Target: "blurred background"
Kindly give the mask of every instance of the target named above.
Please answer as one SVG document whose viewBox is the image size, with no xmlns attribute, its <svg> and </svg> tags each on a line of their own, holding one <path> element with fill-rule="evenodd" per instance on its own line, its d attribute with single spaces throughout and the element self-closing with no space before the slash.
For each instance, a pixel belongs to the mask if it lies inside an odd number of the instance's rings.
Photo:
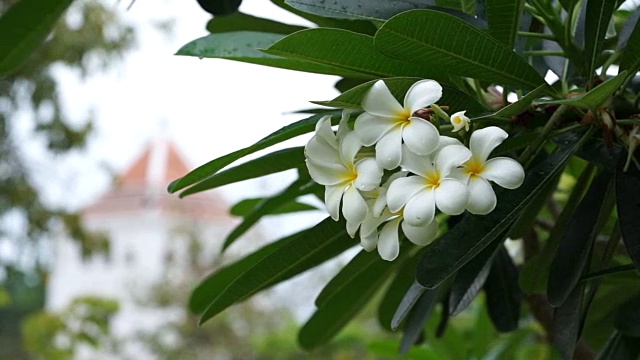
<svg viewBox="0 0 640 360">
<path fill-rule="evenodd" d="M 312 107 L 309 101 L 333 99 L 338 93 L 333 86 L 338 78 L 218 60 L 173 56 L 183 44 L 207 34 L 205 26 L 210 16 L 193 2 L 137 0 L 133 3 L 110 0 L 77 0 L 57 25 L 54 33 L 18 72 L 0 82 L 0 359 L 340 359 L 397 358 L 397 337 L 383 333 L 373 317 L 374 309 L 367 309 L 328 346 L 313 353 L 304 353 L 296 346 L 297 325 L 311 314 L 314 298 L 340 264 L 329 263 L 228 311 L 201 327 L 185 307 L 193 287 L 212 270 L 268 242 L 312 225 L 327 215 L 317 209 L 265 220 L 220 258 L 218 253 L 223 239 L 239 221 L 228 209 L 241 200 L 275 193 L 295 177 L 284 173 L 181 199 L 166 192 L 166 184 L 207 161 L 249 145 L 290 122 L 306 117 L 294 112 Z M 499 339 L 480 303 L 476 304 L 452 324 L 442 340 L 412 351 L 406 357 L 425 359 L 504 358 L 517 353 L 522 358 L 549 358 L 551 351 L 538 340 L 544 332 L 534 325 Z M 311 25 L 265 1 L 244 1 L 241 11 L 294 24 Z M 17 1 L 0 0 L 0 14 Z M 322 208 L 315 199 L 305 199 L 312 206 Z M 293 140 L 296 145 L 304 145 L 305 137 Z M 348 259 L 353 251 L 337 261 Z"/>
</svg>

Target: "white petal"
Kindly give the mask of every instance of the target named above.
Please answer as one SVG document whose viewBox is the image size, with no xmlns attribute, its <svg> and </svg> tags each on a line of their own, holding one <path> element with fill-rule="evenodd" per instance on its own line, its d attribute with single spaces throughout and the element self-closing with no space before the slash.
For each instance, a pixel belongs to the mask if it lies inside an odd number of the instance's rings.
<svg viewBox="0 0 640 360">
<path fill-rule="evenodd" d="M 481 177 L 475 176 L 470 178 L 467 189 L 468 189 L 469 197 L 466 208 L 471 214 L 484 215 L 490 213 L 495 208 L 497 200 L 494 192 L 489 182 Z"/>
<path fill-rule="evenodd" d="M 340 201 L 344 193 L 345 185 L 338 185 L 334 186 L 327 186 L 325 189 L 325 202 L 328 212 L 333 219 L 337 221 L 339 219 L 339 215 Z"/>
<path fill-rule="evenodd" d="M 442 177 L 446 177 L 455 168 L 463 164 L 467 160 L 471 157 L 471 152 L 465 147 L 461 145 L 451 145 L 443 148 L 435 155 L 435 167 L 440 173 Z"/>
<path fill-rule="evenodd" d="M 406 94 L 404 101 L 404 106 L 406 109 L 410 109 L 411 114 L 417 110 L 428 106 L 438 101 L 442 95 L 442 88 L 439 83 L 433 80 L 422 80 L 413 84 Z"/>
<path fill-rule="evenodd" d="M 365 112 L 375 115 L 389 117 L 394 117 L 398 114 L 403 113 L 404 109 L 391 93 L 383 80 L 379 80 L 373 85 L 364 97 L 362 103 L 362 107 Z"/>
<path fill-rule="evenodd" d="M 446 136 L 440 136 L 438 143 L 438 149 L 436 150 L 440 150 L 446 146 L 453 145 L 459 145 L 463 146 L 462 142 L 455 138 Z"/>
<path fill-rule="evenodd" d="M 366 202 L 358 191 L 358 190 L 351 186 L 345 191 L 343 201 L 342 212 L 347 222 L 352 222 L 355 224 L 361 224 L 365 219 L 368 212 L 368 208 Z"/>
<path fill-rule="evenodd" d="M 355 181 L 355 185 L 358 190 L 367 191 L 373 190 L 380 185 L 381 180 L 383 173 L 383 169 L 379 165 L 375 159 L 371 158 L 366 158 L 359 161 L 356 165 L 356 169 L 357 177 Z"/>
<path fill-rule="evenodd" d="M 324 164 L 319 164 L 315 162 L 310 159 L 307 159 L 306 164 L 310 175 L 313 180 L 319 184 L 328 186 L 336 185 L 345 182 L 345 176 L 350 171 L 345 167 L 339 164 L 328 165 Z"/>
<path fill-rule="evenodd" d="M 436 127 L 429 122 L 423 119 L 415 117 L 411 117 L 409 123 L 403 128 L 402 137 L 407 147 L 413 152 L 419 155 L 427 155 L 433 152 L 438 147 L 439 137 L 439 133 Z"/>
<path fill-rule="evenodd" d="M 436 237 L 438 230 L 438 225 L 435 219 L 425 225 L 419 226 L 411 226 L 405 220 L 402 224 L 402 228 L 403 232 L 408 239 L 412 242 L 417 245 L 422 246 L 426 245 L 432 242 Z"/>
<path fill-rule="evenodd" d="M 494 182 L 500 186 L 509 189 L 514 189 L 519 187 L 523 183 L 525 175 L 523 168 L 518 162 L 512 159 L 504 157 L 499 157 L 488 160 L 485 164 L 485 169 L 481 175 L 486 179 Z"/>
<path fill-rule="evenodd" d="M 356 155 L 362 146 L 361 142 L 355 133 L 349 132 L 342 140 L 340 144 L 340 156 L 343 164 L 353 164 Z"/>
<path fill-rule="evenodd" d="M 455 179 L 459 181 L 463 184 L 467 184 L 469 180 L 470 175 L 463 166 L 462 168 L 456 168 L 451 171 L 447 177 Z"/>
<path fill-rule="evenodd" d="M 336 138 L 339 140 L 343 140 L 346 135 L 352 131 L 349 126 L 348 121 L 350 117 L 350 112 L 346 110 L 343 110 L 342 113 L 341 119 L 339 123 L 338 129 L 336 133 Z"/>
<path fill-rule="evenodd" d="M 465 115 L 466 111 L 460 111 L 451 115 L 450 119 L 451 123 L 453 126 L 453 132 L 456 132 L 464 128 L 467 130 L 469 129 L 469 125 L 470 119 Z"/>
<path fill-rule="evenodd" d="M 376 248 L 378 241 L 378 235 L 377 231 L 367 235 L 360 235 L 360 244 L 363 249 L 368 252 L 369 252 Z"/>
<path fill-rule="evenodd" d="M 434 191 L 429 188 L 425 188 L 410 199 L 409 200 L 404 208 L 403 215 L 406 223 L 412 226 L 420 226 L 426 224 L 434 219 L 436 203 Z"/>
<path fill-rule="evenodd" d="M 316 125 L 316 136 L 324 139 L 329 144 L 337 150 L 337 140 L 333 131 L 331 127 L 331 116 L 325 116 L 320 119 Z"/>
<path fill-rule="evenodd" d="M 333 165 L 333 164 L 341 162 L 339 153 L 330 143 L 323 138 L 318 136 L 313 136 L 306 145 L 304 151 L 306 158 L 311 159 L 317 164 Z"/>
<path fill-rule="evenodd" d="M 505 131 L 498 127 L 493 126 L 474 131 L 471 136 L 469 146 L 470 144 L 470 149 L 474 156 L 482 161 L 486 161 L 491 152 L 509 136 Z"/>
<path fill-rule="evenodd" d="M 434 171 L 433 160 L 430 155 L 420 155 L 416 154 L 410 150 L 405 146 L 403 146 L 402 160 L 401 164 L 403 168 L 410 172 L 424 177 L 428 174 Z"/>
<path fill-rule="evenodd" d="M 464 211 L 468 201 L 468 194 L 466 186 L 457 180 L 453 179 L 443 179 L 435 190 L 435 201 L 436 205 L 443 213 L 451 215 L 459 215 Z"/>
<path fill-rule="evenodd" d="M 398 125 L 396 119 L 389 117 L 383 117 L 370 114 L 365 112 L 359 115 L 356 119 L 354 126 L 354 131 L 365 146 L 371 146 L 377 142 L 388 132 Z"/>
<path fill-rule="evenodd" d="M 424 179 L 418 176 L 408 176 L 410 177 L 400 178 L 395 180 L 391 183 L 387 192 L 387 203 L 390 211 L 395 213 L 402 209 L 411 198 L 417 193 L 425 189 Z"/>
<path fill-rule="evenodd" d="M 346 224 L 346 228 L 347 232 L 351 238 L 354 238 L 357 231 L 361 224 L 362 223 L 347 221 Z"/>
<path fill-rule="evenodd" d="M 402 218 L 398 217 L 385 224 L 380 233 L 378 243 L 378 251 L 380 255 L 383 260 L 391 261 L 397 258 L 399 254 L 399 244 L 398 225 Z"/>
<path fill-rule="evenodd" d="M 396 168 L 400 165 L 402 153 L 402 132 L 400 127 L 397 127 L 383 136 L 376 145 L 376 159 L 381 166 L 385 169 L 391 170 Z"/>
</svg>

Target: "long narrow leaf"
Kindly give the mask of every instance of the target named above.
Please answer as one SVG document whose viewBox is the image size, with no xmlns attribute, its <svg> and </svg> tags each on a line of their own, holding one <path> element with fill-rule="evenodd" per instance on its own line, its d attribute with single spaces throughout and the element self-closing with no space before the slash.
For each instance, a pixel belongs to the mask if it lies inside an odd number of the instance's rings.
<svg viewBox="0 0 640 360">
<path fill-rule="evenodd" d="M 292 59 L 269 55 L 258 50 L 269 47 L 285 35 L 251 31 L 236 31 L 208 35 L 189 42 L 177 51 L 176 55 L 193 56 L 200 58 L 215 58 L 231 60 L 292 70 L 357 78 L 373 78 L 369 75 L 348 70 L 297 59 Z"/>
<path fill-rule="evenodd" d="M 380 325 L 389 330 L 392 330 L 392 319 L 404 296 L 415 281 L 415 273 L 418 261 L 420 259 L 421 255 L 424 250 L 421 250 L 403 263 L 395 276 L 391 281 L 387 290 L 383 298 L 380 303 L 378 310 L 378 318 Z"/>
<path fill-rule="evenodd" d="M 490 271 L 493 257 L 496 250 L 502 243 L 502 241 L 494 241 L 458 271 L 450 290 L 449 305 L 448 312 L 452 315 L 456 315 L 463 311 L 472 302 L 483 287 Z"/>
<path fill-rule="evenodd" d="M 512 260 L 505 247 L 501 246 L 493 259 L 489 275 L 484 286 L 487 302 L 487 309 L 491 319 L 497 330 L 501 332 L 510 332 L 517 329 L 520 315 L 520 309 L 522 293 L 518 284 L 518 270 Z"/>
<path fill-rule="evenodd" d="M 594 72 L 598 66 L 598 57 L 602 51 L 606 33 L 618 0 L 588 0 L 586 8 L 586 18 L 584 26 L 585 42 L 585 62 L 587 66 L 586 72 L 590 81 Z"/>
<path fill-rule="evenodd" d="M 354 245 L 354 241 L 346 233 L 344 221 L 336 222 L 328 218 L 312 228 L 305 231 L 266 256 L 241 274 L 221 292 L 214 295 L 209 305 L 200 318 L 200 323 L 203 323 L 230 306 L 249 297 L 259 291 L 295 276 L 332 258 Z"/>
<path fill-rule="evenodd" d="M 283 238 L 267 245 L 235 262 L 215 271 L 201 282 L 194 290 L 191 295 L 189 301 L 189 308 L 192 313 L 199 314 L 204 312 L 213 299 L 222 292 L 243 273 L 262 260 L 301 234 L 302 233 L 298 233 L 291 236 Z"/>
<path fill-rule="evenodd" d="M 285 0 L 287 4 L 301 11 L 325 17 L 331 17 L 335 18 L 383 21 L 397 14 L 408 10 L 424 8 L 426 6 L 432 6 L 436 4 L 433 0 L 425 1 L 399 1 L 377 0 L 342 0 L 339 2 L 335 2 L 320 0 Z"/>
<path fill-rule="evenodd" d="M 611 174 L 603 170 L 593 181 L 587 193 L 576 210 L 564 233 L 549 271 L 548 288 L 548 298 L 550 304 L 557 307 L 562 305 L 578 282 L 587 263 L 591 246 L 597 231 L 595 227 L 604 201 L 611 178 Z"/>
<path fill-rule="evenodd" d="M 576 343 L 579 337 L 581 324 L 580 311 L 584 289 L 584 285 L 580 284 L 573 289 L 563 304 L 555 310 L 554 314 L 553 325 L 554 337 L 553 342 L 560 353 L 563 359 L 572 359 Z"/>
<path fill-rule="evenodd" d="M 354 274 L 344 274 L 347 276 L 333 283 L 339 286 L 330 285 L 331 291 L 320 299 L 321 305 L 318 309 L 301 329 L 298 338 L 300 345 L 306 349 L 311 349 L 326 343 L 332 338 L 358 313 L 366 306 L 399 263 L 385 261 L 379 258 L 378 253 L 367 253 L 356 260 L 365 259 L 364 269 Z M 370 262 L 368 258 L 375 259 Z"/>
<path fill-rule="evenodd" d="M 573 106 L 584 109 L 597 109 L 607 101 L 619 88 L 624 81 L 627 74 L 627 71 L 621 71 L 616 77 L 611 78 L 584 94 L 578 97 L 568 99 L 545 101 L 540 102 L 540 104 L 561 104 Z"/>
<path fill-rule="evenodd" d="M 225 250 L 264 216 L 270 213 L 300 196 L 311 193 L 316 189 L 320 188 L 320 186 L 307 178 L 300 178 L 281 192 L 274 196 L 266 199 L 257 206 L 252 212 L 245 216 L 243 220 L 226 238 L 223 245 L 223 251 Z"/>
<path fill-rule="evenodd" d="M 405 328 L 399 351 L 402 354 L 406 354 L 416 342 L 424 331 L 425 324 L 429 318 L 434 308 L 437 303 L 439 290 L 428 290 L 421 295 L 420 298 L 412 309 Z"/>
<path fill-rule="evenodd" d="M 307 28 L 305 27 L 296 25 L 292 25 L 243 13 L 238 11 L 226 16 L 216 16 L 207 23 L 207 30 L 212 33 L 217 33 L 241 31 L 252 31 L 286 35 Z"/>
<path fill-rule="evenodd" d="M 3 13 L 0 19 L 0 32 L 2 39 L 0 43 L 0 78 L 7 76 L 21 66 L 34 51 L 44 42 L 58 20 L 73 0 L 20 0 Z"/>
<path fill-rule="evenodd" d="M 620 60 L 620 71 L 626 71 L 630 74 L 635 74 L 640 68 L 640 48 L 640 8 L 638 8 L 627 22 L 620 35 L 621 38 L 626 37 L 626 41 L 618 46 L 622 48 L 622 54 Z"/>
<path fill-rule="evenodd" d="M 628 254 L 636 268 L 640 271 L 640 220 L 640 190 L 640 172 L 633 162 L 626 173 L 624 170 L 627 155 L 627 151 L 622 151 L 619 156 L 618 164 L 615 177 L 617 209 L 620 227 L 624 244 Z"/>
<path fill-rule="evenodd" d="M 231 215 L 243 217 L 258 209 L 261 203 L 267 199 L 265 198 L 250 198 L 248 199 L 244 199 L 233 205 L 229 211 Z M 282 214 L 305 211 L 318 210 L 317 207 L 301 202 L 291 201 L 293 202 L 288 202 L 268 213 L 273 215 Z"/>
<path fill-rule="evenodd" d="M 422 285 L 428 288 L 433 288 L 437 286 L 463 266 L 511 226 L 513 222 L 523 209 L 539 192 L 543 191 L 547 183 L 553 180 L 564 167 L 568 159 L 582 144 L 581 142 L 572 147 L 568 147 L 557 152 L 529 171 L 522 186 L 516 190 L 502 191 L 498 196 L 498 204 L 495 210 L 490 214 L 483 216 L 468 215 L 445 235 L 430 245 L 418 267 L 417 278 Z"/>
<path fill-rule="evenodd" d="M 339 29 L 315 28 L 298 32 L 285 37 L 264 50 L 268 54 L 317 63 L 355 73 L 368 75 L 374 77 L 415 76 L 443 81 L 448 79 L 448 75 L 429 67 L 416 65 L 408 62 L 389 58 L 381 54 L 374 46 L 372 37 L 365 35 Z"/>
<path fill-rule="evenodd" d="M 179 197 L 183 197 L 200 192 L 213 189 L 225 185 L 242 181 L 267 175 L 303 166 L 305 159 L 303 147 L 295 147 L 277 151 L 226 170 L 215 174 L 190 187 L 181 193 Z"/>
<path fill-rule="evenodd" d="M 381 52 L 390 57 L 412 62 L 436 72 L 450 73 L 515 87 L 527 89 L 533 89 L 545 83 L 543 78 L 523 59 L 502 43 L 480 30 L 453 16 L 440 12 L 428 10 L 413 10 L 395 16 L 386 22 L 377 32 L 375 38 L 375 45 Z"/>
<path fill-rule="evenodd" d="M 293 123 L 284 127 L 260 140 L 252 145 L 215 159 L 195 169 L 183 177 L 172 182 L 168 188 L 169 192 L 173 193 L 203 180 L 213 175 L 226 166 L 241 158 L 271 146 L 303 134 L 313 131 L 320 118 L 325 115 L 339 115 L 338 111 L 315 115 Z"/>
<path fill-rule="evenodd" d="M 504 44 L 509 48 L 513 48 L 515 41 L 521 15 L 523 11 L 524 0 L 505 1 L 501 0 L 484 0 L 486 14 L 489 27 L 489 34 Z"/>
</svg>

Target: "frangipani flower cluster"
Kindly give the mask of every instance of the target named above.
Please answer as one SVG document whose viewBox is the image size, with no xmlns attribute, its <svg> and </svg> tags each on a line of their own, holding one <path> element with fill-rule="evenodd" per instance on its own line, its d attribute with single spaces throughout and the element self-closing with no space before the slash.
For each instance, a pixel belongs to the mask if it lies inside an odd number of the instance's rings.
<svg viewBox="0 0 640 360">
<path fill-rule="evenodd" d="M 350 129 L 348 113 L 344 112 L 336 133 L 332 130 L 329 116 L 323 117 L 316 126 L 316 132 L 305 148 L 306 161 L 311 177 L 318 183 L 325 186 L 325 203 L 332 218 L 338 220 L 341 212 L 345 219 L 349 235 L 354 238 L 359 231 L 361 246 L 369 252 L 376 248 L 384 260 L 394 260 L 399 254 L 399 230 L 410 241 L 418 245 L 427 245 L 436 238 L 438 230 L 437 212 L 457 216 L 465 211 L 481 215 L 490 213 L 496 207 L 496 196 L 490 182 L 509 189 L 519 188 L 524 179 L 524 170 L 517 161 L 504 157 L 490 158 L 490 154 L 509 134 L 495 126 L 472 131 L 467 148 L 457 139 L 441 135 L 437 127 L 424 117 L 416 116 L 415 112 L 436 103 L 442 95 L 442 87 L 434 80 L 417 81 L 408 91 L 402 106 L 393 96 L 384 82 L 380 80 L 373 85 L 362 101 L 363 112 L 355 119 L 354 128 Z M 450 119 L 454 131 L 469 130 L 469 119 L 463 110 L 452 115 Z"/>
</svg>

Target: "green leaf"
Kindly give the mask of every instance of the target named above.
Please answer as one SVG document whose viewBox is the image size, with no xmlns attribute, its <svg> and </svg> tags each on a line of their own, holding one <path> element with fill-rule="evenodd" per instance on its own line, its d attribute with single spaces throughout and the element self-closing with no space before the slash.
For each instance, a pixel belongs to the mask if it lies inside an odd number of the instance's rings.
<svg viewBox="0 0 640 360">
<path fill-rule="evenodd" d="M 635 74 L 640 68 L 640 49 L 640 21 L 638 21 L 640 14 L 640 8 L 638 8 L 632 17 L 624 25 L 622 33 L 625 33 L 626 29 L 630 34 L 626 42 L 622 45 L 619 71 L 627 71 L 628 74 Z M 626 28 L 633 26 L 633 27 L 627 30 Z"/>
<path fill-rule="evenodd" d="M 301 11 L 324 17 L 348 19 L 358 19 L 378 21 L 384 21 L 395 15 L 408 10 L 419 9 L 434 5 L 434 1 L 399 1 L 377 0 L 342 0 L 338 2 L 334 2 L 321 0 L 285 0 L 287 4 Z"/>
<path fill-rule="evenodd" d="M 242 0 L 196 0 L 202 8 L 209 13 L 216 16 L 227 16 L 237 11 L 237 10 L 242 2 Z"/>
<path fill-rule="evenodd" d="M 431 291 L 435 292 L 435 289 L 431 290 L 427 289 L 416 281 L 415 280 L 406 292 L 405 292 L 403 297 L 395 312 L 391 321 L 391 329 L 396 330 L 407 316 L 416 303 L 425 291 Z"/>
<path fill-rule="evenodd" d="M 564 303 L 555 310 L 553 320 L 553 333 L 555 334 L 553 342 L 563 359 L 572 359 L 576 343 L 580 334 L 581 323 L 580 312 L 584 289 L 584 284 L 580 284 L 571 290 L 571 292 Z"/>
<path fill-rule="evenodd" d="M 439 290 L 426 290 L 420 297 L 412 309 L 404 330 L 404 334 L 399 349 L 400 354 L 406 354 L 418 340 L 424 331 L 425 324 L 429 318 L 437 302 L 439 294 Z"/>
<path fill-rule="evenodd" d="M 636 268 L 640 271 L 640 222 L 638 221 L 640 214 L 640 191 L 640 172 L 633 162 L 626 173 L 624 167 L 626 162 L 627 152 L 622 150 L 619 155 L 615 176 L 616 196 L 618 219 L 624 244 L 628 254 Z"/>
<path fill-rule="evenodd" d="M 637 338 L 640 338 L 640 297 L 634 297 L 622 305 L 617 311 L 614 320 L 614 325 L 617 330 L 624 335 Z"/>
<path fill-rule="evenodd" d="M 185 190 L 179 195 L 182 197 L 229 184 L 267 175 L 303 166 L 305 161 L 304 151 L 304 147 L 295 147 L 277 151 L 215 174 L 199 182 Z"/>
<path fill-rule="evenodd" d="M 260 32 L 246 31 L 235 31 L 204 36 L 188 43 L 178 50 L 176 55 L 191 56 L 202 58 L 215 58 L 239 61 L 249 63 L 279 68 L 315 73 L 350 77 L 371 78 L 360 73 L 315 63 L 269 55 L 257 50 L 269 47 L 285 35 Z"/>
<path fill-rule="evenodd" d="M 581 200 L 588 189 L 588 186 L 594 171 L 594 167 L 589 166 L 582 172 L 572 190 L 571 194 L 555 224 L 541 252 L 529 260 L 524 266 L 521 273 L 520 286 L 527 293 L 545 293 L 547 288 L 547 282 L 550 266 L 559 243 L 566 228 Z"/>
<path fill-rule="evenodd" d="M 424 287 L 433 288 L 437 286 L 463 266 L 508 229 L 524 208 L 539 192 L 543 191 L 547 183 L 555 178 L 564 167 L 570 156 L 582 145 L 582 141 L 576 145 L 558 151 L 529 171 L 522 186 L 515 190 L 503 190 L 498 193 L 497 206 L 493 212 L 484 216 L 468 215 L 459 223 L 429 246 L 418 267 L 417 279 Z"/>
<path fill-rule="evenodd" d="M 337 28 L 356 32 L 369 35 L 373 35 L 377 29 L 375 25 L 372 22 L 364 20 L 342 19 L 325 17 L 316 15 L 296 9 L 298 8 L 293 7 L 284 0 L 271 0 L 272 3 L 285 10 L 318 25 L 319 27 L 332 28 Z"/>
<path fill-rule="evenodd" d="M 207 24 L 207 30 L 212 33 L 217 33 L 241 31 L 249 31 L 262 32 L 276 34 L 288 34 L 307 28 L 303 26 L 293 25 L 287 24 L 269 19 L 258 17 L 240 12 L 236 12 L 227 16 L 217 16 L 211 19 Z"/>
<path fill-rule="evenodd" d="M 483 113 L 486 109 L 477 101 L 469 95 L 450 86 L 441 84 L 443 88 L 443 96 L 437 103 L 450 106 L 449 112 L 453 112 L 466 110 L 471 114 Z M 377 80 L 373 80 L 355 87 L 347 91 L 330 101 L 315 101 L 316 104 L 330 107 L 341 108 L 353 108 L 360 109 L 362 100 L 367 92 Z M 396 77 L 383 79 L 385 83 L 393 95 L 400 101 L 404 100 L 404 95 L 413 84 L 422 79 L 411 77 Z"/>
<path fill-rule="evenodd" d="M 616 77 L 611 78 L 584 94 L 578 97 L 567 99 L 539 102 L 539 104 L 562 104 L 590 110 L 596 110 L 602 106 L 619 88 L 623 83 L 627 74 L 627 71 L 621 71 Z"/>
<path fill-rule="evenodd" d="M 596 226 L 612 175 L 605 171 L 601 171 L 594 179 L 589 189 L 576 210 L 566 228 L 549 270 L 548 287 L 548 300 L 551 305 L 557 307 L 562 305 L 578 282 L 590 257 L 590 250 L 598 230 Z"/>
<path fill-rule="evenodd" d="M 214 272 L 206 278 L 195 288 L 190 297 L 188 306 L 190 311 L 195 314 L 199 314 L 204 312 L 214 298 L 221 293 L 241 275 L 255 265 L 303 233 L 299 233 L 283 238 L 267 245 L 237 261 L 221 268 Z M 253 293 L 260 291 L 260 288 Z"/>
<path fill-rule="evenodd" d="M 348 273 L 344 271 L 328 284 L 329 289 L 317 299 L 322 304 L 301 329 L 298 338 L 300 345 L 305 349 L 311 349 L 326 343 L 338 333 L 357 313 L 364 309 L 367 302 L 371 300 L 390 274 L 398 266 L 397 262 L 383 261 L 376 252 L 367 253 L 363 251 L 346 266 L 353 270 L 353 263 L 358 263 L 366 267 L 353 274 L 351 270 Z"/>
<path fill-rule="evenodd" d="M 493 116 L 497 117 L 508 118 L 518 115 L 524 112 L 529 109 L 532 103 L 537 99 L 544 94 L 547 85 L 541 85 L 516 101 L 516 102 L 510 104 L 496 112 Z"/>
<path fill-rule="evenodd" d="M 332 258 L 354 245 L 354 241 L 348 236 L 345 229 L 346 225 L 343 221 L 336 222 L 328 218 L 312 228 L 301 233 L 255 263 L 249 268 L 234 279 L 223 291 L 216 293 L 211 293 L 210 304 L 199 319 L 201 324 L 230 306 L 251 296 L 259 291 L 295 276 Z"/>
<path fill-rule="evenodd" d="M 321 189 L 321 186 L 312 181 L 307 177 L 300 177 L 288 187 L 276 195 L 266 199 L 257 206 L 251 213 L 244 217 L 242 223 L 232 230 L 225 240 L 223 246 L 223 251 L 225 250 L 264 216 L 297 198 L 297 197 L 311 193 L 315 190 Z"/>
<path fill-rule="evenodd" d="M 402 263 L 401 267 L 395 276 L 391 281 L 389 286 L 383 298 L 380 303 L 378 310 L 378 319 L 381 326 L 388 330 L 392 330 L 391 324 L 393 317 L 401 302 L 407 292 L 415 280 L 415 273 L 417 264 L 424 250 L 420 250 L 420 251 Z"/>
<path fill-rule="evenodd" d="M 174 181 L 169 185 L 168 190 L 170 193 L 174 193 L 189 186 L 199 182 L 213 175 L 226 166 L 243 157 L 303 134 L 313 131 L 318 121 L 325 115 L 336 115 L 340 116 L 340 112 L 336 111 L 314 115 L 286 126 L 269 135 L 250 146 L 215 159 L 199 167 L 187 174 L 183 177 Z"/>
<path fill-rule="evenodd" d="M 516 36 L 519 26 L 520 18 L 523 11 L 524 0 L 518 0 L 509 1 L 499 0 L 484 0 L 486 14 L 489 27 L 489 34 L 504 44 L 510 49 L 514 48 Z"/>
<path fill-rule="evenodd" d="M 637 360 L 640 355 L 640 343 L 637 338 L 622 335 L 621 333 L 614 331 L 614 332 L 607 342 L 605 346 L 600 353 L 597 359 L 600 360 Z"/>
<path fill-rule="evenodd" d="M 606 34 L 614 10 L 616 6 L 617 0 L 588 0 L 586 7 L 586 16 L 584 28 L 585 40 L 585 49 L 584 53 L 588 80 L 590 83 L 594 72 L 598 66 L 598 58 L 602 52 Z"/>
<path fill-rule="evenodd" d="M 490 271 L 484 286 L 486 294 L 486 303 L 488 312 L 493 323 L 498 331 L 503 332 L 510 332 L 517 329 L 520 315 L 520 306 L 522 295 L 518 285 L 518 270 L 511 258 L 505 247 L 501 246 L 498 250 L 492 262 Z"/>
<path fill-rule="evenodd" d="M 303 61 L 317 63 L 355 73 L 372 78 L 400 76 L 414 76 L 439 80 L 448 80 L 448 74 L 436 71 L 429 67 L 421 66 L 403 61 L 388 58 L 375 49 L 372 37 L 344 30 L 324 28 L 315 28 L 301 31 L 290 35 L 280 40 L 266 49 L 265 53 Z"/>
<path fill-rule="evenodd" d="M 244 217 L 259 208 L 260 204 L 269 198 L 259 197 L 261 198 L 251 198 L 242 200 L 232 206 L 229 211 L 231 215 L 235 216 Z M 290 201 L 268 213 L 268 215 L 275 215 L 314 210 L 318 210 L 317 207 L 304 203 L 295 201 Z"/>
<path fill-rule="evenodd" d="M 317 308 L 322 308 L 328 304 L 334 296 L 340 295 L 348 287 L 352 285 L 355 278 L 362 278 L 364 273 L 371 271 L 385 261 L 381 259 L 377 251 L 368 252 L 362 249 L 357 255 L 334 276 L 325 286 L 315 300 L 315 304 Z"/>
<path fill-rule="evenodd" d="M 7 9 L 0 18 L 0 33 L 2 37 L 0 44 L 0 78 L 7 76 L 20 67 L 39 46 L 44 42 L 58 20 L 73 0 L 20 0 Z"/>
<path fill-rule="evenodd" d="M 457 273 L 454 281 L 450 289 L 449 304 L 448 312 L 453 316 L 457 315 L 469 306 L 483 287 L 488 276 L 492 265 L 492 260 L 497 249 L 502 243 L 502 241 L 494 241 L 460 269 Z"/>
<path fill-rule="evenodd" d="M 543 78 L 522 58 L 503 44 L 484 32 L 451 15 L 431 10 L 413 10 L 395 16 L 386 22 L 377 32 L 375 38 L 375 47 L 389 57 L 400 59 L 420 65 L 434 72 L 450 73 L 504 85 L 527 89 L 533 89 L 545 83 Z"/>
</svg>

